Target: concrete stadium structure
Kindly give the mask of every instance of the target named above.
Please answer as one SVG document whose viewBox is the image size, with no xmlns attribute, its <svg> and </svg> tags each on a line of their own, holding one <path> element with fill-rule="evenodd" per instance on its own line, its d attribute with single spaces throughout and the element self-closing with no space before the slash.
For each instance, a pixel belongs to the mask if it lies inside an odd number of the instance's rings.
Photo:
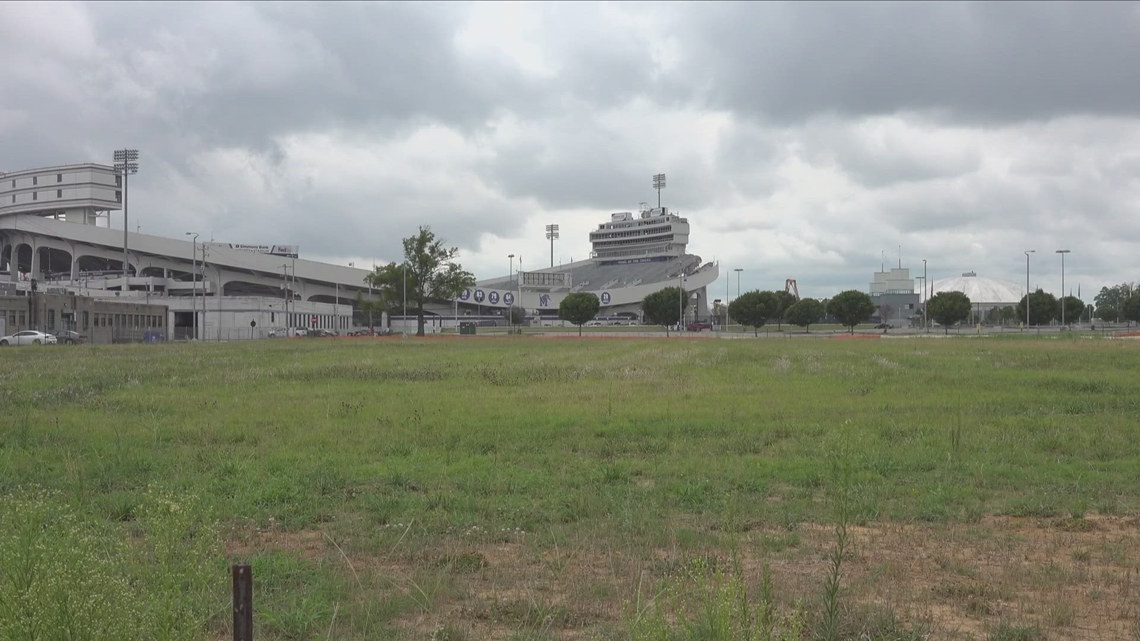
<svg viewBox="0 0 1140 641">
<path fill-rule="evenodd" d="M 641 303 L 648 295 L 667 287 L 682 287 L 687 295 L 684 305 L 685 320 L 707 319 L 710 313 L 706 287 L 718 278 L 719 270 L 715 263 L 702 263 L 701 257 L 685 253 L 689 236 L 689 221 L 663 207 L 653 208 L 643 207 L 637 215 L 630 212 L 613 213 L 609 222 L 601 223 L 590 235 L 592 251 L 589 259 L 555 267 L 514 273 L 507 276 L 479 281 L 475 287 L 461 293 L 455 304 L 465 315 L 491 313 L 504 314 L 511 306 L 519 306 L 539 322 L 553 323 L 562 300 L 572 292 L 589 292 L 597 295 L 602 305 L 598 315 L 602 318 L 624 318 L 632 321 L 641 318 Z"/>
<path fill-rule="evenodd" d="M 295 251 L 275 252 L 277 248 L 198 241 L 191 236 L 175 239 L 109 228 L 109 214 L 122 208 L 122 177 L 113 166 L 85 163 L 0 173 L 0 279 L 14 293 L 30 293 L 34 280 L 40 291 L 57 294 L 67 293 L 111 300 L 154 303 L 160 301 L 169 308 L 166 338 L 233 339 L 266 336 L 275 329 L 302 327 L 346 330 L 352 326 L 352 306 L 357 293 L 368 291 L 363 279 L 369 271 L 297 258 Z"/>
<path fill-rule="evenodd" d="M 363 280 L 370 270 L 300 259 L 295 246 L 255 246 L 203 241 L 195 237 L 170 238 L 110 228 L 110 214 L 125 208 L 127 174 L 118 166 L 82 163 L 0 173 L 0 285 L 2 294 L 29 295 L 36 287 L 40 293 L 101 299 L 107 303 L 125 302 L 165 305 L 169 309 L 162 325 L 165 339 L 225 340 L 264 337 L 286 328 L 303 327 L 345 331 L 353 326 L 353 305 L 358 294 L 372 294 Z M 519 305 L 535 318 L 553 319 L 564 296 L 581 290 L 595 293 L 603 304 L 599 316 L 640 317 L 640 302 L 649 294 L 669 286 L 682 286 L 687 294 L 684 306 L 687 320 L 709 316 L 706 287 L 718 277 L 718 267 L 685 252 L 689 233 L 689 221 L 663 207 L 644 208 L 637 214 L 619 211 L 590 234 L 593 250 L 590 259 L 548 269 L 512 273 L 505 277 L 485 279 L 449 303 L 426 305 L 428 331 L 436 331 L 472 317 L 498 324 L 511 306 Z M 111 327 L 108 335 L 132 336 L 127 327 Z M 413 329 L 414 319 L 393 322 L 395 329 Z M 84 327 L 42 328 L 90 330 Z"/>
</svg>

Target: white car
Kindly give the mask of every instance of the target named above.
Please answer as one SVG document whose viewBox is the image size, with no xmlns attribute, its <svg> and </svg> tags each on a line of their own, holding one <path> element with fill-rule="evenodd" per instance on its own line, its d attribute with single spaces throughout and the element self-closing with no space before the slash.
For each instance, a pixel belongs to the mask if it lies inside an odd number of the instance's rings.
<svg viewBox="0 0 1140 641">
<path fill-rule="evenodd" d="M 54 335 L 34 330 L 25 330 L 9 336 L 0 337 L 0 346 L 38 345 L 43 344 L 56 344 L 58 341 Z"/>
</svg>

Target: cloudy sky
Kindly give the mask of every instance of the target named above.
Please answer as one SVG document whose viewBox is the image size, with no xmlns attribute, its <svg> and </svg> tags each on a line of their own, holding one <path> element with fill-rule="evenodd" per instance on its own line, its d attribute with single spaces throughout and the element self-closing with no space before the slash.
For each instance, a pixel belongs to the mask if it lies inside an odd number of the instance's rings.
<svg viewBox="0 0 1140 641">
<path fill-rule="evenodd" d="M 544 225 L 561 225 L 553 262 L 587 257 L 589 230 L 615 212 L 656 201 L 651 175 L 668 174 L 662 200 L 692 222 L 691 252 L 719 262 L 724 275 L 709 293 L 735 292 L 738 267 L 742 290 L 782 288 L 785 278 L 796 278 L 804 295 L 824 297 L 846 288 L 865 289 L 882 263 L 928 269 L 932 280 L 968 272 L 1025 284 L 1026 249 L 1032 249 L 1032 286 L 1060 291 L 1060 248 L 1066 248 L 1065 283 L 1088 298 L 1101 286 L 1140 278 L 1140 3 L 694 3 L 568 4 L 37 3 L 0 2 L 0 171 L 91 161 L 109 162 L 113 148 L 139 148 L 142 169 L 130 182 L 131 227 L 175 237 L 192 230 L 221 242 L 299 244 L 304 257 L 357 265 L 399 259 L 399 240 L 426 224 L 461 251 L 461 263 L 481 278 L 507 273 L 509 253 L 522 256 L 524 270 L 550 264 Z"/>
</svg>

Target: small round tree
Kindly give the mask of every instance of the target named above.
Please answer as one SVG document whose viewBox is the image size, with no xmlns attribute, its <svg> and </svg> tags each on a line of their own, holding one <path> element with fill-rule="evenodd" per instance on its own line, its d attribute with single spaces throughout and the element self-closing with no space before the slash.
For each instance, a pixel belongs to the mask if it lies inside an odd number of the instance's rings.
<svg viewBox="0 0 1140 641">
<path fill-rule="evenodd" d="M 770 319 L 774 318 L 779 313 L 780 305 L 779 299 L 772 291 L 752 291 L 738 297 L 729 304 L 729 312 L 731 317 L 741 324 L 754 327 L 754 335 L 758 335 L 758 328 L 762 326 Z"/>
<path fill-rule="evenodd" d="M 600 308 L 600 301 L 595 294 L 587 292 L 575 292 L 566 296 L 559 305 L 559 318 L 571 322 L 579 327 L 579 336 L 582 336 L 582 326 L 595 317 Z"/>
<path fill-rule="evenodd" d="M 1039 289 L 1027 297 L 1023 297 L 1018 304 L 1018 316 L 1021 321 L 1025 321 L 1027 298 L 1029 307 L 1029 325 L 1047 325 L 1055 319 L 1059 318 L 1060 312 L 1059 302 L 1053 294 L 1044 292 Z"/>
<path fill-rule="evenodd" d="M 792 304 L 784 313 L 784 320 L 794 325 L 805 328 L 805 334 L 809 331 L 810 324 L 818 323 L 823 316 L 825 312 L 823 304 L 817 300 L 809 298 L 805 298 Z"/>
<path fill-rule="evenodd" d="M 774 293 L 778 301 L 778 309 L 775 318 L 779 328 L 782 328 L 782 322 L 786 320 L 786 313 L 797 301 L 796 297 L 791 292 L 784 290 L 776 290 Z"/>
<path fill-rule="evenodd" d="M 680 287 L 668 287 L 648 295 L 642 302 L 642 310 L 646 319 L 652 324 L 658 324 L 665 327 L 667 335 L 669 326 L 680 322 L 683 307 L 687 302 L 687 293 Z"/>
<path fill-rule="evenodd" d="M 838 320 L 842 326 L 849 327 L 849 332 L 853 334 L 854 326 L 869 319 L 875 311 L 875 307 L 869 295 L 857 290 L 845 290 L 829 300 L 827 306 L 827 312 Z"/>
<path fill-rule="evenodd" d="M 956 291 L 948 291 L 935 294 L 927 303 L 927 313 L 933 320 L 944 327 L 944 333 L 948 333 L 949 327 L 958 323 L 969 317 L 971 309 L 971 301 L 964 293 Z"/>
</svg>

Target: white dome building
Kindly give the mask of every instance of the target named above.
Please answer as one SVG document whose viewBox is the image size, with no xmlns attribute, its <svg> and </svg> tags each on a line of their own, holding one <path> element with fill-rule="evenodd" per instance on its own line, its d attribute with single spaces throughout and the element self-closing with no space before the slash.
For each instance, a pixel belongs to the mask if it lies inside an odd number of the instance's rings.
<svg viewBox="0 0 1140 641">
<path fill-rule="evenodd" d="M 1025 295 L 1024 286 L 1008 281 L 979 277 L 973 272 L 968 272 L 959 277 L 955 277 L 932 281 L 932 292 L 927 292 L 926 299 L 937 293 L 955 291 L 964 293 L 971 301 L 972 313 L 969 321 L 971 324 L 985 320 L 997 323 L 999 319 L 991 314 L 991 310 L 1007 307 L 1016 307 Z"/>
<path fill-rule="evenodd" d="M 937 280 L 932 282 L 932 291 L 928 296 L 942 292 L 956 291 L 964 293 L 974 305 L 981 305 L 983 310 L 993 307 L 1016 306 L 1025 295 L 1024 286 L 1013 282 L 987 278 L 977 276 L 975 272 L 968 272 L 959 277 L 955 277 Z"/>
</svg>

